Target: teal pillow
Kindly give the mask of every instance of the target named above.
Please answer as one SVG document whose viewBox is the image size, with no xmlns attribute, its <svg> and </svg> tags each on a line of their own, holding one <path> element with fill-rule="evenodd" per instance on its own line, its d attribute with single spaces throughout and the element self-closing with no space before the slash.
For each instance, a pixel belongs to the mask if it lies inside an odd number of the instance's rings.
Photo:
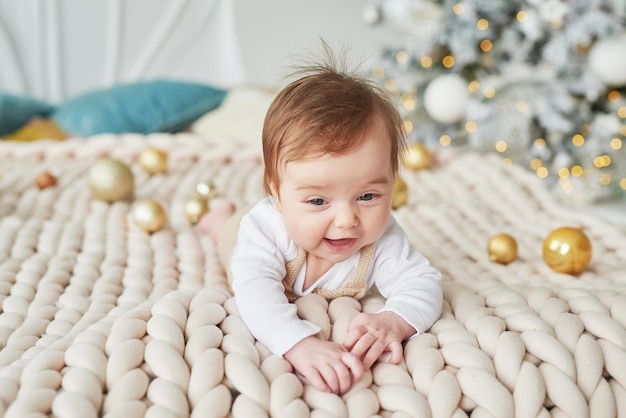
<svg viewBox="0 0 626 418">
<path fill-rule="evenodd" d="M 71 99 L 62 104 L 52 113 L 51 118 L 66 132 L 71 135 L 86 137 L 103 133 L 133 133 L 148 134 L 156 132 L 175 132 L 184 129 L 207 112 L 219 106 L 226 95 L 225 90 L 202 84 L 165 80 L 157 80 L 118 85 L 110 88 L 87 93 Z"/>
<path fill-rule="evenodd" d="M 5 135 L 13 132 L 26 124 L 34 117 L 46 117 L 56 108 L 52 105 L 33 98 L 9 93 L 0 92 L 0 135 Z"/>
</svg>

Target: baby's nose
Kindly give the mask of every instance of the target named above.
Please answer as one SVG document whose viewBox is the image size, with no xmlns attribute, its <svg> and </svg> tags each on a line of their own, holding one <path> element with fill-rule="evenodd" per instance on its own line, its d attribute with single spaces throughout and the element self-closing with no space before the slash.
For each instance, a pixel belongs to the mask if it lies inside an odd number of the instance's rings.
<svg viewBox="0 0 626 418">
<path fill-rule="evenodd" d="M 353 208 L 348 206 L 344 206 L 339 209 L 336 214 L 334 223 L 336 227 L 341 228 L 352 228 L 357 224 L 358 218 Z"/>
</svg>

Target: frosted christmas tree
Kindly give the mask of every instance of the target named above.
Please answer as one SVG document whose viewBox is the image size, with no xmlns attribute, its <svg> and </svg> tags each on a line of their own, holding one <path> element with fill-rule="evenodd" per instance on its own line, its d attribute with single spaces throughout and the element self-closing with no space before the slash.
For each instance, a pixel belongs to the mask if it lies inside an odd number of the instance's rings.
<svg viewBox="0 0 626 418">
<path fill-rule="evenodd" d="M 385 48 L 373 71 L 373 76 L 400 100 L 410 138 L 430 146 L 461 146 L 484 151 L 500 152 L 506 162 L 526 165 L 570 202 L 583 203 L 615 197 L 626 199 L 626 0 L 371 0 L 362 11 L 365 23 L 391 25 L 399 31 L 401 40 Z"/>
</svg>

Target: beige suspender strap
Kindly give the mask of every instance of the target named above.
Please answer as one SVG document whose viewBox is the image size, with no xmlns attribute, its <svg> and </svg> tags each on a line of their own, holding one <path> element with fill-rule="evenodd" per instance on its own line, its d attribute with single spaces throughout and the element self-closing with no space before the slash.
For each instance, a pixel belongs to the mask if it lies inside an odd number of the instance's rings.
<svg viewBox="0 0 626 418">
<path fill-rule="evenodd" d="M 367 286 L 366 279 L 369 268 L 374 257 L 374 242 L 362 248 L 359 261 L 355 272 L 348 282 L 341 289 L 314 289 L 313 292 L 327 299 L 332 299 L 343 296 L 347 296 L 359 299 L 363 297 L 367 291 Z M 285 289 L 285 293 L 291 303 L 297 298 L 293 291 L 293 286 L 298 273 L 301 269 L 306 258 L 306 252 L 299 247 L 297 257 L 286 264 L 286 276 L 283 282 Z"/>
<path fill-rule="evenodd" d="M 327 299 L 334 299 L 343 296 L 347 296 L 359 299 L 363 297 L 367 291 L 366 277 L 371 263 L 374 257 L 374 242 L 361 249 L 360 259 L 354 274 L 348 282 L 340 289 L 315 289 L 313 292 Z"/>
<path fill-rule="evenodd" d="M 297 298 L 293 291 L 293 287 L 297 276 L 303 265 L 306 259 L 306 252 L 302 248 L 298 247 L 298 253 L 295 259 L 294 259 L 286 263 L 286 275 L 283 280 L 283 284 L 285 289 L 285 293 L 289 301 L 292 302 Z"/>
</svg>

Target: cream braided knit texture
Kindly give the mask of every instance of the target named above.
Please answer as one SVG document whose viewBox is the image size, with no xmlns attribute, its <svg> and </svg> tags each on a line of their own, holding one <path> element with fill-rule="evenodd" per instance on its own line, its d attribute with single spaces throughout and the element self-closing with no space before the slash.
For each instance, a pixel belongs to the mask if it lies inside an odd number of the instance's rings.
<svg viewBox="0 0 626 418">
<path fill-rule="evenodd" d="M 450 155 L 433 170 L 402 173 L 411 193 L 408 204 L 394 212 L 415 246 L 444 273 L 444 312 L 430 331 L 408 340 L 401 365 L 378 363 L 344 396 L 321 393 L 294 374 L 289 364 L 255 341 L 238 315 L 212 240 L 189 227 L 183 208 L 198 181 L 211 179 L 225 196 L 242 206 L 262 196 L 262 166 L 256 148 L 183 134 L 103 136 L 59 143 L 0 144 L 0 416 L 111 417 L 548 417 L 626 417 L 626 234 L 597 218 L 559 205 L 537 178 L 520 168 L 502 166 L 496 157 L 471 154 Z M 132 225 L 132 200 L 108 204 L 92 199 L 86 184 L 86 172 L 92 163 L 106 155 L 128 162 L 136 177 L 135 199 L 154 198 L 168 210 L 168 227 L 150 235 Z M 540 244 L 550 230 L 566 225 L 583 227 L 592 241 L 594 256 L 590 265 L 578 278 L 553 272 L 542 260 Z M 373 292 L 358 301 L 343 296 L 330 302 L 315 294 L 296 301 L 299 315 L 320 325 L 322 337 L 342 342 L 350 321 L 359 311 L 376 312 L 384 301 Z M 519 247 L 519 258 L 508 266 L 490 262 L 486 253 L 487 238 L 502 231 L 515 236 Z M 170 164 L 169 173 L 148 176 L 137 165 L 137 155 L 149 145 L 167 150 Z M 38 190 L 33 180 L 44 169 L 58 177 L 58 187 Z"/>
</svg>

